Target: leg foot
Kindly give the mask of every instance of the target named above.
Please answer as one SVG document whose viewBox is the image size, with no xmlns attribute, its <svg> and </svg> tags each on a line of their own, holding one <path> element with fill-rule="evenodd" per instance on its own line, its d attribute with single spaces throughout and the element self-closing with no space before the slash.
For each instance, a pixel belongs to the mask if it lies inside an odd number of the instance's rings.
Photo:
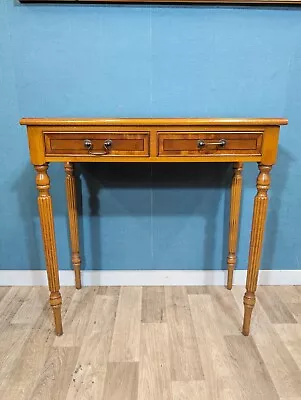
<svg viewBox="0 0 301 400">
<path fill-rule="evenodd" d="M 252 312 L 255 304 L 255 295 L 254 293 L 246 292 L 244 296 L 244 318 L 242 332 L 244 336 L 248 336 L 250 331 L 250 325 Z"/>
<path fill-rule="evenodd" d="M 74 270 L 75 276 L 75 283 L 76 289 L 81 289 L 81 272 L 80 265 L 81 267 L 81 262 L 80 258 L 78 254 L 73 254 L 72 257 L 72 262 Z"/>
<path fill-rule="evenodd" d="M 57 336 L 61 336 L 63 333 L 62 323 L 61 314 L 61 306 L 55 306 L 53 307 L 52 307 L 54 318 L 55 327 L 55 331 Z"/>
<path fill-rule="evenodd" d="M 61 335 L 63 334 L 62 322 L 61 315 L 61 306 L 62 302 L 61 295 L 59 291 L 55 292 L 50 293 L 50 304 L 52 308 L 54 319 L 55 329 L 56 335 L 60 336 Z"/>
<path fill-rule="evenodd" d="M 228 290 L 231 290 L 233 285 L 233 275 L 235 267 L 236 261 L 236 256 L 232 255 L 229 255 L 227 259 L 228 269 L 227 282 L 227 286 L 226 286 Z"/>
</svg>

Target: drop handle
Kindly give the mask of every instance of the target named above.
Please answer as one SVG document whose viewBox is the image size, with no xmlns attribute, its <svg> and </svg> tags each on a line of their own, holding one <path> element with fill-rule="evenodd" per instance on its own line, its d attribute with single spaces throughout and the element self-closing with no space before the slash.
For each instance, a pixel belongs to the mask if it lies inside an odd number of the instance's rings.
<svg viewBox="0 0 301 400">
<path fill-rule="evenodd" d="M 93 144 L 91 140 L 87 139 L 84 142 L 84 147 L 89 151 L 87 152 L 91 155 L 105 155 L 109 154 L 113 143 L 111 139 L 108 139 L 104 141 L 103 146 L 105 151 L 103 152 L 93 152 Z"/>
<path fill-rule="evenodd" d="M 227 143 L 225 139 L 221 139 L 217 142 L 206 142 L 202 139 L 197 141 L 197 145 L 199 149 L 204 148 L 206 146 L 216 145 L 217 146 L 224 147 L 226 144 Z"/>
</svg>

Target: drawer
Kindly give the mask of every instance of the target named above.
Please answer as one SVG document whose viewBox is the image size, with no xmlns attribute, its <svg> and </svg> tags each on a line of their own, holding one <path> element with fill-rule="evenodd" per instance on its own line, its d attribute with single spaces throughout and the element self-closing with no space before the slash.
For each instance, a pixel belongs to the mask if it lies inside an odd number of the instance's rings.
<svg viewBox="0 0 301 400">
<path fill-rule="evenodd" d="M 149 132 L 109 132 L 44 132 L 45 136 L 46 156 L 56 155 L 76 155 L 93 157 L 94 156 L 149 156 Z"/>
<path fill-rule="evenodd" d="M 262 137 L 262 132 L 193 132 L 165 132 L 157 132 L 158 142 L 158 156 L 190 156 L 231 155 L 261 155 Z"/>
</svg>

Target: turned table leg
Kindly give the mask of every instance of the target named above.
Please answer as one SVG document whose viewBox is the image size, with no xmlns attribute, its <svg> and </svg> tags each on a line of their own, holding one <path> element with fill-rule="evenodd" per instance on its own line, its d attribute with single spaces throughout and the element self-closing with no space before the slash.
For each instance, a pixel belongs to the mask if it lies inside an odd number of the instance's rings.
<svg viewBox="0 0 301 400">
<path fill-rule="evenodd" d="M 38 205 L 40 217 L 42 237 L 43 240 L 49 288 L 50 292 L 50 304 L 52 308 L 54 317 L 55 329 L 57 335 L 62 335 L 63 331 L 62 327 L 61 312 L 61 307 L 62 301 L 60 291 L 58 268 L 56 249 L 54 226 L 51 196 L 49 192 L 50 182 L 47 172 L 48 167 L 48 163 L 41 165 L 35 165 L 35 169 L 37 173 L 36 180 L 36 184 L 38 191 Z"/>
<path fill-rule="evenodd" d="M 79 244 L 78 225 L 78 219 L 76 199 L 76 191 L 74 171 L 74 163 L 66 162 L 64 166 L 66 174 L 66 190 L 68 211 L 70 236 L 72 256 L 72 262 L 74 270 L 75 276 L 75 284 L 77 289 L 81 289 L 81 274 L 80 267 L 81 263 L 80 254 Z"/>
<path fill-rule="evenodd" d="M 244 296 L 244 317 L 242 333 L 246 336 L 249 336 L 251 315 L 255 304 L 255 293 L 257 286 L 258 275 L 260 264 L 266 218 L 267 215 L 268 199 L 267 193 L 270 186 L 270 172 L 272 167 L 268 165 L 259 164 L 259 174 L 257 180 L 257 193 L 254 200 L 253 218 L 250 244 L 248 268 L 246 286 L 246 292 Z"/>
<path fill-rule="evenodd" d="M 231 290 L 233 281 L 233 272 L 235 268 L 237 259 L 236 255 L 238 234 L 239 226 L 239 220 L 241 199 L 242 185 L 242 177 L 243 163 L 239 162 L 235 162 L 233 166 L 233 173 L 231 189 L 230 212 L 229 235 L 229 243 L 228 245 L 229 251 L 227 259 L 228 270 L 227 285 L 227 289 Z"/>
</svg>

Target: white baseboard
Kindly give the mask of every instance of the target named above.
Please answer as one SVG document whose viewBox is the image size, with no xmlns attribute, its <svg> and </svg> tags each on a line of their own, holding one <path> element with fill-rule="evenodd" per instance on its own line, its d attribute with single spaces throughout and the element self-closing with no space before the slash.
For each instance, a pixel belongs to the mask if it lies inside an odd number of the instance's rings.
<svg viewBox="0 0 301 400">
<path fill-rule="evenodd" d="M 123 271 L 119 270 L 109 271 L 92 271 L 82 271 L 82 282 L 83 286 L 122 286 L 146 286 L 151 285 L 156 286 L 167 285 L 165 286 L 180 285 L 214 285 L 218 286 L 225 285 L 227 275 L 226 271 L 214 270 L 146 270 L 141 271 L 131 270 Z M 45 271 L 29 270 L 0 270 L 0 286 L 47 286 L 47 277 Z M 259 285 L 301 285 L 301 270 L 261 270 L 259 276 Z M 73 271 L 62 270 L 60 273 L 60 280 L 61 286 L 70 286 L 74 285 L 74 275 Z M 246 270 L 238 270 L 234 272 L 234 285 L 244 285 L 246 277 Z"/>
</svg>

